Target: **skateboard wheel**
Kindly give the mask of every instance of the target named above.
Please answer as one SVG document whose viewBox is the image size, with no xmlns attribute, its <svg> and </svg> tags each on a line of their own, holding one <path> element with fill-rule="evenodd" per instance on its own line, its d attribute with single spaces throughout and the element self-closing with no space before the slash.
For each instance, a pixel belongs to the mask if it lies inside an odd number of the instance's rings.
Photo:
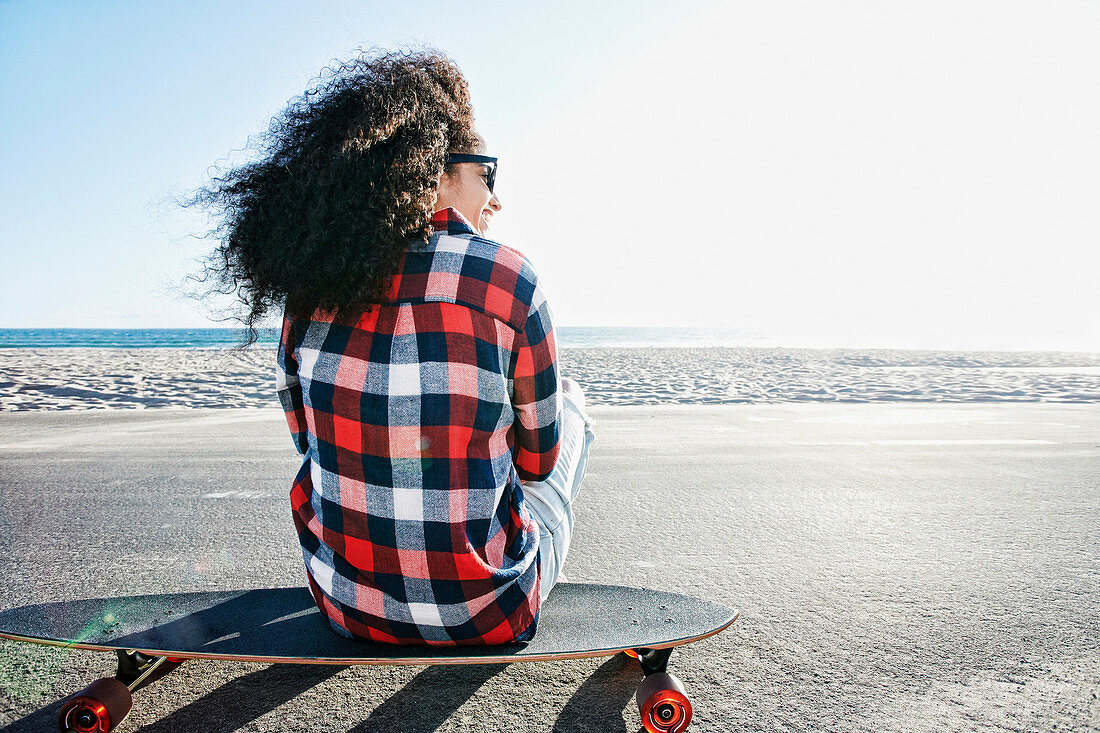
<svg viewBox="0 0 1100 733">
<path fill-rule="evenodd" d="M 692 715 L 692 707 L 683 684 L 675 676 L 665 673 L 656 673 L 646 677 L 639 686 L 636 698 L 644 729 L 650 733 L 680 733 L 689 727 Z"/>
<path fill-rule="evenodd" d="M 626 655 L 632 658 L 637 659 L 640 657 L 637 651 L 633 649 L 627 649 L 623 651 Z"/>
<path fill-rule="evenodd" d="M 59 730 L 63 733 L 106 733 L 118 725 L 126 716 L 132 707 L 132 697 L 126 685 L 113 678 L 105 678 L 96 681 L 82 690 L 64 704 L 59 713 Z"/>
</svg>

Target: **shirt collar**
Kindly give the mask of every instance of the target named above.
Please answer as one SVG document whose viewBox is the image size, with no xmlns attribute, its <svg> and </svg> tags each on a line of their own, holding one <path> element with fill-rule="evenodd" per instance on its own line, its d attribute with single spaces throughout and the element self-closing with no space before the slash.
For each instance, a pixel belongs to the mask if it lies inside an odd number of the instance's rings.
<svg viewBox="0 0 1100 733">
<path fill-rule="evenodd" d="M 435 212 L 432 217 L 431 224 L 433 231 L 440 232 L 445 232 L 452 235 L 461 234 L 478 234 L 468 221 L 455 208 L 447 208 Z"/>
</svg>

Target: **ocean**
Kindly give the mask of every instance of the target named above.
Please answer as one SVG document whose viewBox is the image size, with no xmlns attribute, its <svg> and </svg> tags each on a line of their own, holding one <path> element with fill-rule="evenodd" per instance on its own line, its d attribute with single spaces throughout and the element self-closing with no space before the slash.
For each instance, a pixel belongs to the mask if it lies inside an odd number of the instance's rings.
<svg viewBox="0 0 1100 733">
<path fill-rule="evenodd" d="M 232 328 L 172 329 L 64 329 L 0 329 L 0 348 L 232 348 L 240 342 L 242 330 Z M 557 328 L 559 346 L 567 348 L 692 347 L 735 347 L 768 345 L 768 339 L 755 333 L 733 329 L 709 328 L 591 327 L 566 327 Z M 260 329 L 258 347 L 275 347 L 280 333 L 275 329 Z"/>
</svg>

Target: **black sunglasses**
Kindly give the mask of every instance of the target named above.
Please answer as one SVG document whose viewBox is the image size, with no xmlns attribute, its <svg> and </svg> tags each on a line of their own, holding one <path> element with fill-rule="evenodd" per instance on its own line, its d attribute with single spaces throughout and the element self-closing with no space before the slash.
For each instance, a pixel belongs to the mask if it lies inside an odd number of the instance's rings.
<svg viewBox="0 0 1100 733">
<path fill-rule="evenodd" d="M 445 158 L 445 164 L 467 162 L 478 163 L 486 166 L 487 170 L 486 183 L 488 189 L 492 194 L 494 186 L 497 169 L 498 158 L 490 156 L 471 154 L 448 153 Z"/>
</svg>

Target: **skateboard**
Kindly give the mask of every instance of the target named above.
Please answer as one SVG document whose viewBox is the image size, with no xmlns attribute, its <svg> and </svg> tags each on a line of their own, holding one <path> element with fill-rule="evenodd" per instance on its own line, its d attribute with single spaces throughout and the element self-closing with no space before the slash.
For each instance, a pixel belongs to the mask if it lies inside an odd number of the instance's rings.
<svg viewBox="0 0 1100 733">
<path fill-rule="evenodd" d="M 124 719 L 133 705 L 132 693 L 190 659 L 216 659 L 253 662 L 346 665 L 442 665 L 487 664 L 574 659 L 627 653 L 637 659 L 644 675 L 635 696 L 644 729 L 652 733 L 680 733 L 689 727 L 693 710 L 684 685 L 666 669 L 673 648 L 718 634 L 738 618 L 737 610 L 686 595 L 620 586 L 560 582 L 542 605 L 536 637 L 528 643 L 499 646 L 449 647 L 383 645 L 342 638 L 332 631 L 305 587 L 134 596 L 31 605 L 0 611 L 0 636 L 9 640 L 116 653 L 118 661 L 117 674 L 94 682 L 64 703 L 59 715 L 59 730 L 68 733 L 108 733 Z"/>
</svg>

